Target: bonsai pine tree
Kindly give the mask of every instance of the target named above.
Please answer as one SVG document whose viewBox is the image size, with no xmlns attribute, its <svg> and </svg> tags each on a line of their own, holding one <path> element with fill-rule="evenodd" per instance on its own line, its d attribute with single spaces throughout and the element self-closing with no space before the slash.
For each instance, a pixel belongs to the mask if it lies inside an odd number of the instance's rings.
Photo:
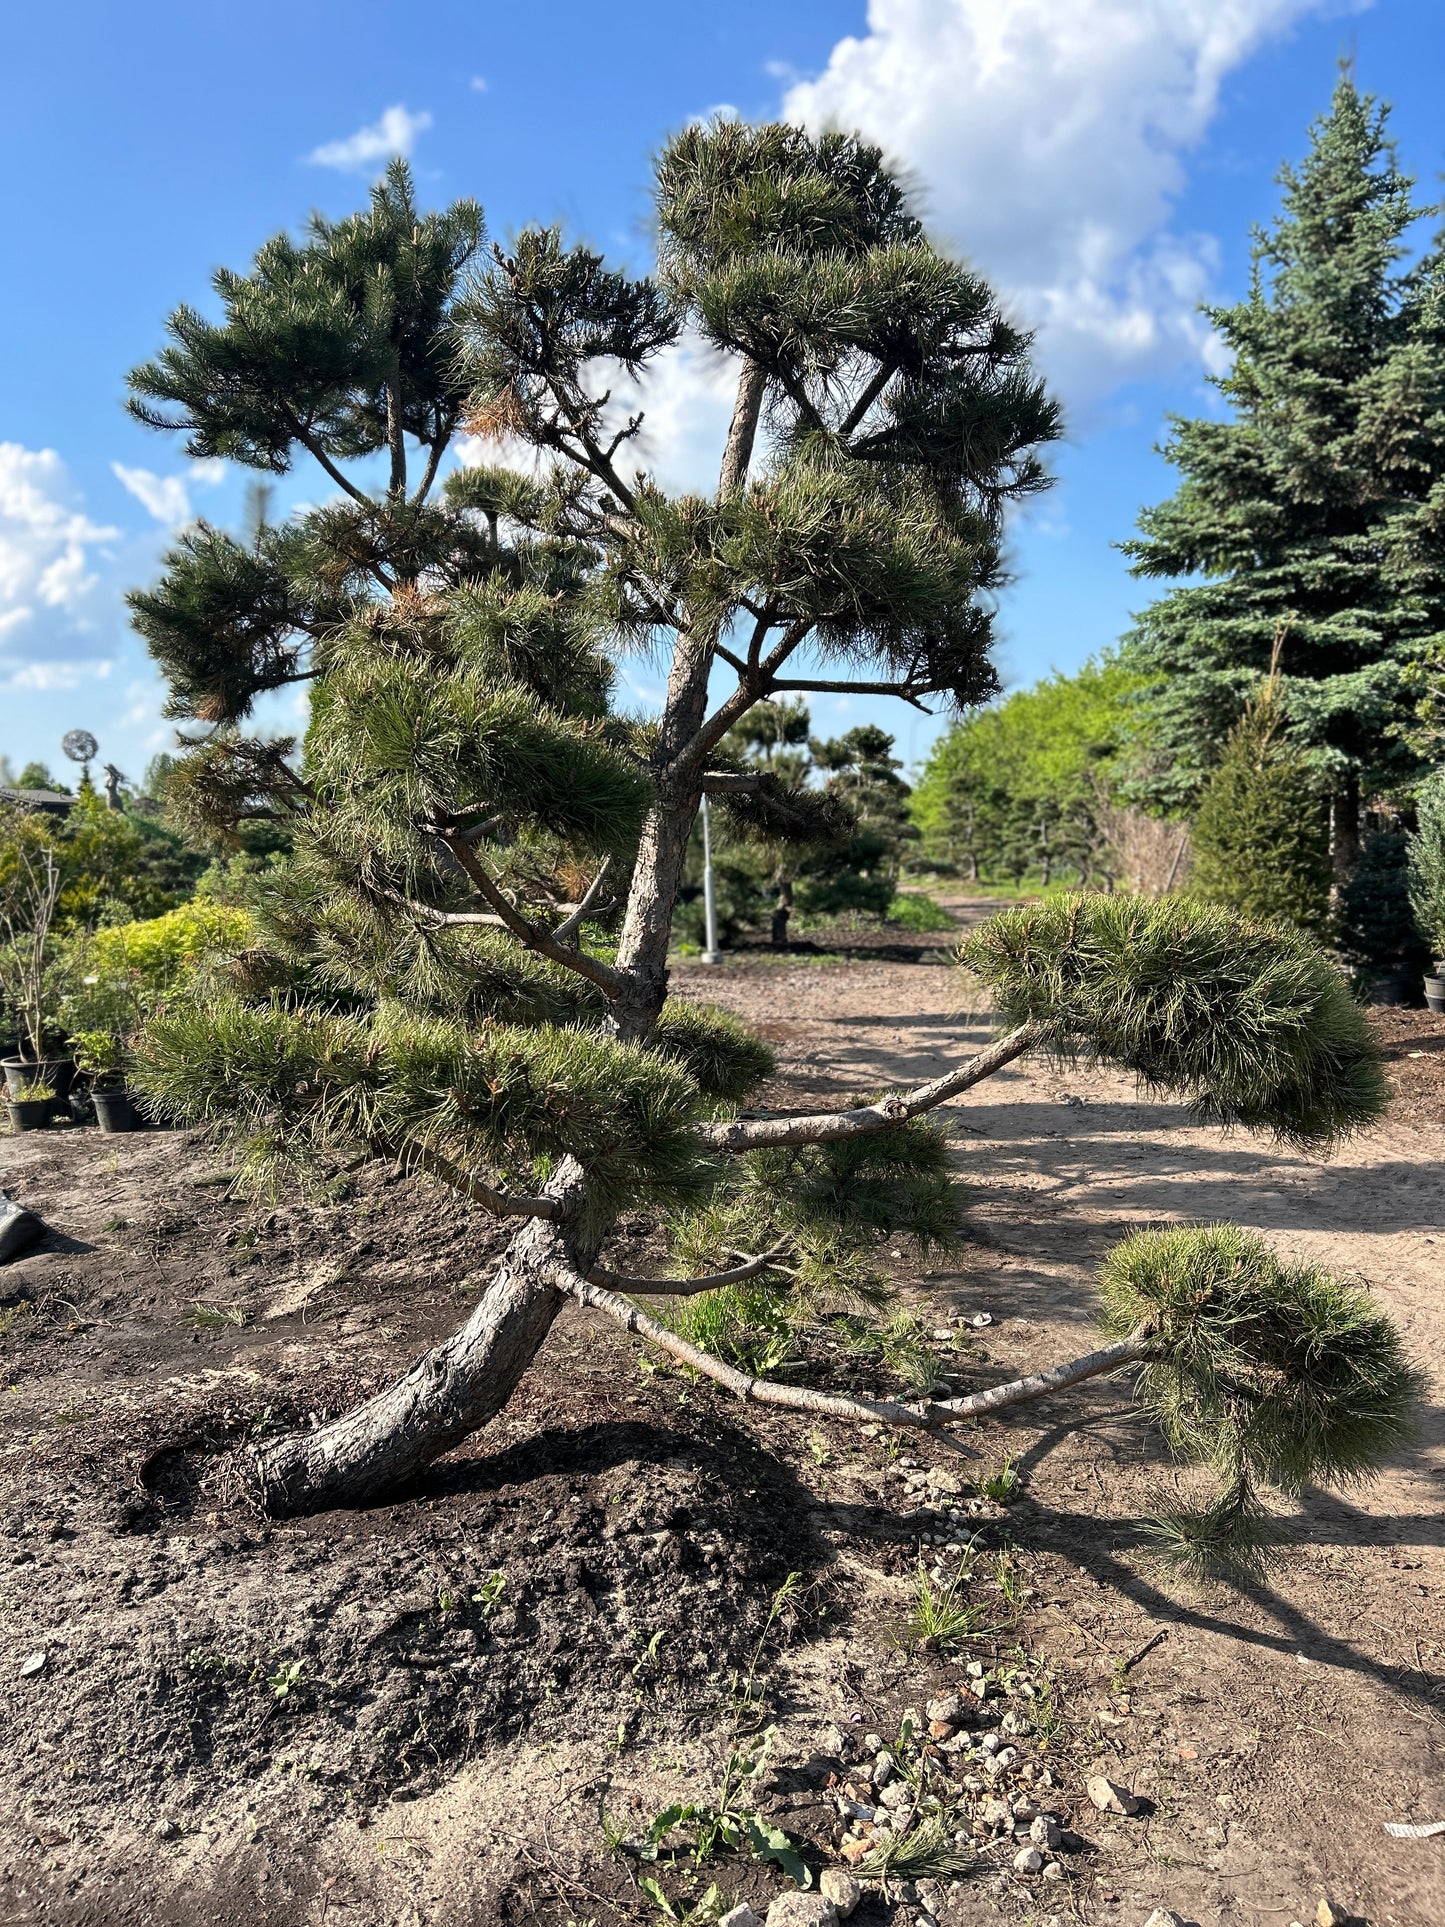
<svg viewBox="0 0 1445 1927">
<path fill-rule="evenodd" d="M 474 206 L 422 217 L 397 165 L 362 216 L 264 247 L 251 274 L 219 276 L 220 321 L 178 311 L 167 350 L 133 377 L 138 413 L 189 436 L 189 448 L 278 472 L 309 453 L 338 494 L 247 547 L 202 529 L 181 544 L 136 616 L 170 674 L 176 710 L 217 726 L 172 776 L 168 793 L 222 828 L 270 815 L 289 822 L 294 850 L 263 905 L 266 945 L 238 959 L 231 993 L 168 1006 L 143 1041 L 143 1085 L 173 1118 L 229 1131 L 258 1176 L 382 1157 L 434 1178 L 517 1228 L 466 1325 L 356 1411 L 253 1451 L 264 1503 L 295 1512 L 381 1495 L 504 1408 L 562 1306 L 586 1304 L 741 1396 L 842 1419 L 871 1418 L 944 1436 L 957 1421 L 1122 1364 L 1207 1353 L 1199 1315 L 1145 1312 L 1124 1336 L 1051 1374 L 948 1404 L 863 1400 L 758 1377 L 714 1356 L 643 1307 L 658 1296 L 870 1287 L 887 1242 L 947 1243 L 956 1217 L 936 1108 L 1032 1048 L 1100 1056 L 1188 1098 L 1201 1116 L 1321 1145 L 1376 1114 L 1383 1086 L 1367 1032 L 1333 972 L 1302 943 L 1211 910 L 1081 897 L 996 920 L 966 951 L 1003 1013 L 999 1041 L 927 1085 L 815 1116 L 740 1112 L 771 1066 L 767 1049 L 730 1017 L 668 996 L 669 933 L 701 796 L 775 803 L 779 779 L 726 754 L 725 739 L 760 703 L 841 686 L 969 705 L 991 692 L 990 619 L 1006 505 L 1038 490 L 1057 416 L 986 284 L 933 248 L 877 150 L 847 136 L 726 123 L 684 131 L 657 164 L 659 275 L 634 280 L 547 228 L 485 251 Z M 686 325 L 736 369 L 736 401 L 714 493 L 668 496 L 635 458 L 640 419 L 609 400 L 621 369 L 640 385 Z M 254 694 L 307 677 L 312 718 L 301 753 L 241 733 Z M 620 1213 L 641 1206 L 670 1230 L 676 1276 L 629 1277 L 610 1253 Z M 615 658 L 640 646 L 668 662 L 661 715 L 629 720 L 608 705 Z M 534 471 L 445 467 L 449 438 L 459 429 L 535 453 Z M 1394 1442 L 1405 1382 L 1398 1375 L 1376 1447 Z"/>
<path fill-rule="evenodd" d="M 1438 533 L 1438 494 L 1445 476 L 1440 347 L 1445 258 L 1437 249 L 1409 268 L 1401 260 L 1420 209 L 1387 141 L 1385 110 L 1344 77 L 1300 167 L 1283 170 L 1283 213 L 1255 242 L 1253 282 L 1246 300 L 1208 314 L 1232 354 L 1230 372 L 1215 379 L 1231 418 L 1176 420 L 1165 453 L 1183 477 L 1176 494 L 1140 517 L 1141 537 L 1124 545 L 1138 575 L 1154 582 L 1196 576 L 1146 609 L 1123 647 L 1123 661 L 1154 684 L 1143 710 L 1165 759 L 1146 788 L 1170 812 L 1190 807 L 1284 633 L 1289 679 L 1283 695 L 1285 722 L 1329 801 L 1336 880 L 1342 882 L 1357 853 L 1362 799 L 1411 783 L 1420 765 L 1400 733 L 1413 718 L 1421 666 L 1445 632 L 1445 556 Z"/>
</svg>

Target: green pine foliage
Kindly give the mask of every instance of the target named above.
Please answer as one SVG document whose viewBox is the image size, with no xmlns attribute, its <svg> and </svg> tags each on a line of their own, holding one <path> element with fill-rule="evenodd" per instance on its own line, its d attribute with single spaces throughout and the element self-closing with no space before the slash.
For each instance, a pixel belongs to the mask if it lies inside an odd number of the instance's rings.
<svg viewBox="0 0 1445 1927">
<path fill-rule="evenodd" d="M 1179 1096 L 1202 1121 L 1268 1130 L 1301 1146 L 1325 1147 L 1378 1118 L 1388 1098 L 1377 1051 L 1367 1024 L 1333 965 L 1304 937 L 1275 926 L 1253 923 L 1218 907 L 1183 900 L 1074 895 L 999 914 L 962 946 L 960 958 L 991 991 L 1001 1016 L 1012 1026 L 1035 1020 L 1047 1027 L 1048 1046 L 1062 1057 L 1111 1062 L 1133 1071 L 1144 1085 Z"/>
<path fill-rule="evenodd" d="M 1407 842 L 1408 892 L 1416 923 L 1436 959 L 1445 961 L 1445 772 L 1436 771 L 1417 793 L 1417 828 Z"/>
<path fill-rule="evenodd" d="M 1334 932 L 1341 955 L 1367 979 L 1371 973 L 1418 973 L 1427 960 L 1427 947 L 1413 913 L 1408 835 L 1402 828 L 1379 829 L 1366 836 L 1358 859 L 1340 893 Z"/>
<path fill-rule="evenodd" d="M 1190 886 L 1195 895 L 1256 919 L 1275 920 L 1318 936 L 1329 922 L 1332 873 L 1325 806 L 1307 758 L 1286 739 L 1280 700 L 1272 683 L 1256 696 L 1236 726 L 1203 793 L 1192 830 Z"/>
<path fill-rule="evenodd" d="M 1232 358 L 1228 373 L 1213 379 L 1231 410 L 1227 419 L 1175 419 L 1165 453 L 1182 478 L 1175 495 L 1140 518 L 1141 537 L 1124 545 L 1137 575 L 1151 582 L 1181 581 L 1143 612 L 1123 649 L 1123 662 L 1153 685 L 1144 711 L 1164 753 L 1144 788 L 1170 810 L 1189 807 L 1280 644 L 1289 729 L 1324 790 L 1353 815 L 1358 799 L 1408 783 L 1419 765 L 1403 738 L 1417 700 L 1410 673 L 1445 631 L 1445 577 L 1435 530 L 1445 469 L 1440 353 L 1445 257 L 1437 247 L 1408 262 L 1415 226 L 1422 212 L 1388 142 L 1386 110 L 1344 77 L 1300 167 L 1283 169 L 1282 213 L 1256 240 L 1250 293 L 1236 305 L 1207 311 Z"/>
<path fill-rule="evenodd" d="M 1388 1316 L 1362 1291 L 1312 1266 L 1282 1264 L 1258 1235 L 1227 1225 L 1138 1232 L 1110 1251 L 1100 1275 L 1102 1323 L 1115 1339 L 1147 1327 L 1155 1353 L 1137 1372 L 1136 1397 L 1180 1458 L 1214 1469 L 1222 1487 L 1218 1500 L 1198 1511 L 1177 1507 L 1155 1518 L 1156 1537 L 1177 1561 L 1198 1570 L 1255 1576 L 1281 1537 L 1261 1501 L 1261 1487 L 1296 1495 L 1310 1485 L 1347 1486 L 1372 1477 L 1412 1437 L 1422 1382 Z"/>
</svg>

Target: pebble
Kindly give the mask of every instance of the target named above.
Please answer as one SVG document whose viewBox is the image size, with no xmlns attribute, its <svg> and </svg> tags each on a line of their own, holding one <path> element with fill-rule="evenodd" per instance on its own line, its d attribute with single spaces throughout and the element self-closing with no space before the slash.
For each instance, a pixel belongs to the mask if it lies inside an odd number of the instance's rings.
<svg viewBox="0 0 1445 1927">
<path fill-rule="evenodd" d="M 170 1819 L 163 1819 L 156 1824 L 154 1831 L 157 1837 L 164 1840 L 175 1838 L 180 1830 L 176 1822 Z"/>
<path fill-rule="evenodd" d="M 840 1918 L 846 1918 L 853 1913 L 861 1898 L 861 1887 L 851 1873 L 836 1867 L 825 1868 L 819 1878 L 819 1894 L 832 1902 Z"/>
<path fill-rule="evenodd" d="M 1065 1878 L 1065 1870 L 1062 1864 L 1056 1860 L 1051 1860 L 1045 1864 L 1041 1877 L 1046 1881 L 1059 1882 Z"/>
<path fill-rule="evenodd" d="M 891 1811 L 910 1805 L 913 1800 L 913 1791 L 905 1780 L 896 1780 L 884 1788 L 880 1797 L 882 1806 Z"/>
<path fill-rule="evenodd" d="M 1347 1910 L 1327 1898 L 1321 1898 L 1316 1909 L 1315 1919 L 1318 1927 L 1344 1927 L 1353 1917 Z"/>
<path fill-rule="evenodd" d="M 1042 1814 L 1032 1820 L 1029 1830 L 1029 1837 L 1032 1844 L 1045 1852 L 1057 1852 L 1061 1844 L 1061 1831 L 1055 1820 L 1049 1816 Z"/>
<path fill-rule="evenodd" d="M 893 1759 L 886 1751 L 879 1750 L 876 1756 L 871 1775 L 872 1786 L 882 1789 L 887 1783 L 893 1771 Z"/>
<path fill-rule="evenodd" d="M 721 1918 L 717 1927 L 763 1927 L 763 1921 L 749 1905 L 743 1902 Z"/>
<path fill-rule="evenodd" d="M 1092 1803 L 1098 1810 L 1131 1816 L 1139 1811 L 1139 1802 L 1135 1795 L 1126 1788 L 1102 1775 L 1095 1775 L 1087 1783 L 1087 1793 Z"/>
<path fill-rule="evenodd" d="M 1159 1908 L 1152 1912 L 1144 1927 L 1185 1927 L 1185 1922 L 1182 1916 L 1168 1909 Z"/>
<path fill-rule="evenodd" d="M 957 1474 L 943 1467 L 935 1467 L 927 1474 L 927 1486 L 932 1493 L 950 1496 L 960 1496 L 963 1491 L 963 1482 Z"/>
<path fill-rule="evenodd" d="M 1043 1856 L 1035 1849 L 1030 1847 L 1022 1850 L 1015 1855 L 1013 1865 L 1018 1872 L 1028 1874 L 1037 1874 L 1043 1867 Z"/>
<path fill-rule="evenodd" d="M 20 1668 L 20 1677 L 25 1678 L 35 1677 L 44 1670 L 48 1662 L 49 1654 L 45 1649 L 30 1653 L 23 1661 Z"/>
<path fill-rule="evenodd" d="M 835 1904 L 820 1893 L 791 1892 L 780 1896 L 771 1903 L 766 1918 L 766 1927 L 835 1927 L 839 1917 Z"/>
<path fill-rule="evenodd" d="M 926 1710 L 929 1721 L 956 1724 L 961 1720 L 964 1710 L 963 1701 L 959 1695 L 954 1694 L 931 1700 L 927 1704 Z"/>
</svg>

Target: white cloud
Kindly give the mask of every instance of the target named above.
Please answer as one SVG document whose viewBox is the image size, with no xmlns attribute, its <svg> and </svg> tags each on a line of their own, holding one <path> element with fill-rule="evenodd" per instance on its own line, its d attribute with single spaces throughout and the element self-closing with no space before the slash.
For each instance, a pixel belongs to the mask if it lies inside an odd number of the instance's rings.
<svg viewBox="0 0 1445 1927">
<path fill-rule="evenodd" d="M 470 80 L 469 84 L 472 91 L 483 93 L 489 91 L 489 84 L 486 78 L 480 75 L 473 75 Z"/>
<path fill-rule="evenodd" d="M 179 477 L 161 477 L 146 469 L 128 467 L 114 460 L 111 465 L 113 473 L 131 495 L 135 497 L 155 520 L 168 529 L 182 528 L 194 518 L 186 481 Z M 224 479 L 227 465 L 219 459 L 203 459 L 193 463 L 188 471 L 189 479 L 210 486 Z"/>
<path fill-rule="evenodd" d="M 113 665 L 111 660 L 64 660 L 26 663 L 8 678 L 5 686 L 18 690 L 38 692 L 70 691 L 91 680 L 102 680 L 110 675 Z"/>
<path fill-rule="evenodd" d="M 410 157 L 417 137 L 433 125 L 432 116 L 427 112 L 412 114 L 402 104 L 387 107 L 376 122 L 344 138 L 319 145 L 306 158 L 310 163 L 344 172 L 380 171 L 393 157 Z"/>
<path fill-rule="evenodd" d="M 37 619 L 49 614 L 77 625 L 84 622 L 85 604 L 98 579 L 91 566 L 93 547 L 118 539 L 119 530 L 94 524 L 84 512 L 64 462 L 55 450 L 30 450 L 17 443 L 0 442 L 0 638 L 18 637 Z"/>
<path fill-rule="evenodd" d="M 1210 288 L 1217 257 L 1212 237 L 1170 231 L 1171 208 L 1185 181 L 1185 160 L 1216 114 L 1221 82 L 1265 41 L 1311 13 L 1359 10 L 1371 0 L 869 0 L 867 35 L 840 40 L 821 75 L 787 90 L 785 116 L 814 128 L 829 124 L 865 132 L 917 178 L 931 226 L 984 270 L 1040 336 L 1039 359 L 1065 396 L 1086 401 L 1127 379 L 1208 361 L 1216 351 L 1196 306 Z"/>
</svg>

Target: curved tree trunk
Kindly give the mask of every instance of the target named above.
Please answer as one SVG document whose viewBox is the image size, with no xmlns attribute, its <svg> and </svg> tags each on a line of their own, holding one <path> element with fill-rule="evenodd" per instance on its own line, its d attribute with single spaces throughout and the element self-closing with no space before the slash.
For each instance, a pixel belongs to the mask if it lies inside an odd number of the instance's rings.
<svg viewBox="0 0 1445 1927">
<path fill-rule="evenodd" d="M 290 1435 L 255 1448 L 253 1464 L 264 1507 L 275 1516 L 302 1514 L 378 1500 L 494 1417 L 506 1405 L 566 1300 L 554 1280 L 559 1263 L 570 1275 L 590 1262 L 591 1254 L 579 1254 L 568 1241 L 565 1222 L 532 1220 L 518 1232 L 464 1327 L 420 1358 L 400 1379 L 358 1408 L 310 1432 Z M 580 1195 L 582 1173 L 567 1159 L 546 1188 L 546 1194 L 574 1205 Z"/>
</svg>

